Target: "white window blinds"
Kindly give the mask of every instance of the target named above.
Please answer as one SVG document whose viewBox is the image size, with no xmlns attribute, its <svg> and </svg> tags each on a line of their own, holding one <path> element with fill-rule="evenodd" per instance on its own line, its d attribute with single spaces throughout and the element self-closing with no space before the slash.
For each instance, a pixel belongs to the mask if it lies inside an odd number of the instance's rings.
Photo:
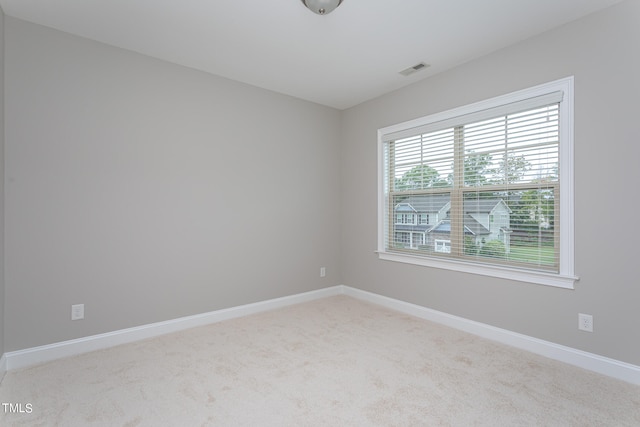
<svg viewBox="0 0 640 427">
<path fill-rule="evenodd" d="M 408 128 L 395 131 L 384 135 L 383 140 L 385 142 L 406 138 L 413 135 L 428 133 L 437 130 L 475 122 L 480 122 L 487 119 L 520 111 L 524 111 L 539 106 L 561 102 L 564 95 L 562 91 L 555 91 L 546 94 L 511 102 L 506 104 L 478 110 L 463 108 L 459 110 L 458 114 L 451 117 L 444 116 L 442 119 L 438 119 L 437 114 L 434 120 L 429 123 L 413 128 Z"/>
<path fill-rule="evenodd" d="M 432 117 L 422 123 L 411 122 L 406 126 L 389 129 L 380 135 L 382 168 L 381 189 L 381 251 L 414 257 L 423 257 L 557 274 L 561 274 L 561 195 L 561 138 L 563 90 L 554 90 L 483 108 L 476 105 Z"/>
</svg>

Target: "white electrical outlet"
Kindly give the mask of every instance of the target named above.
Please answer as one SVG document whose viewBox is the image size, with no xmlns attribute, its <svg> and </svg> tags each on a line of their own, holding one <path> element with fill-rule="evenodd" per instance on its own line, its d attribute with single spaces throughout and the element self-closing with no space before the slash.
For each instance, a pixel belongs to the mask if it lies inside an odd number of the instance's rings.
<svg viewBox="0 0 640 427">
<path fill-rule="evenodd" d="M 326 275 L 326 269 L 325 267 L 321 267 L 320 270 L 320 277 L 325 277 Z"/>
<path fill-rule="evenodd" d="M 71 320 L 79 320 L 84 319 L 84 304 L 76 304 L 71 306 Z"/>
<path fill-rule="evenodd" d="M 580 313 L 579 314 L 578 326 L 579 330 L 590 332 L 593 332 L 593 317 L 594 316 L 586 314 Z"/>
</svg>

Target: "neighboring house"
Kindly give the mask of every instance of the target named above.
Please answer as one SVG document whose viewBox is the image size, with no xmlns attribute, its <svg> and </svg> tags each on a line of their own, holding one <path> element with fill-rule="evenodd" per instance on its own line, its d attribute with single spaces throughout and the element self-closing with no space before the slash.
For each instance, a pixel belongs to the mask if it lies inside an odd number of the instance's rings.
<svg viewBox="0 0 640 427">
<path fill-rule="evenodd" d="M 420 196 L 411 196 L 396 205 L 394 209 L 394 242 L 398 247 L 428 250 L 447 253 L 451 252 L 451 240 L 450 235 L 451 229 L 450 212 L 451 206 L 450 197 L 446 195 L 424 195 Z M 509 226 L 511 210 L 502 199 L 481 199 L 470 201 L 465 201 L 464 210 L 464 231 L 465 237 L 469 237 L 479 247 L 492 240 L 498 240 L 504 243 L 507 254 L 509 251 L 511 230 Z"/>
</svg>

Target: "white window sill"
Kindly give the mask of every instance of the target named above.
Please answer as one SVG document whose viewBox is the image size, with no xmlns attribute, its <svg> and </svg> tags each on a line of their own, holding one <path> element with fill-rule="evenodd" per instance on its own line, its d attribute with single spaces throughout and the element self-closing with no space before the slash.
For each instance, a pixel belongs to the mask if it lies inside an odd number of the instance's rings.
<svg viewBox="0 0 640 427">
<path fill-rule="evenodd" d="M 461 261 L 431 257 L 414 256 L 389 252 L 377 251 L 380 260 L 384 260 L 411 264 L 475 274 L 549 286 L 558 287 L 568 289 L 574 289 L 574 284 L 579 278 L 575 276 L 557 274 L 525 270 L 499 266 L 492 266 Z"/>
</svg>

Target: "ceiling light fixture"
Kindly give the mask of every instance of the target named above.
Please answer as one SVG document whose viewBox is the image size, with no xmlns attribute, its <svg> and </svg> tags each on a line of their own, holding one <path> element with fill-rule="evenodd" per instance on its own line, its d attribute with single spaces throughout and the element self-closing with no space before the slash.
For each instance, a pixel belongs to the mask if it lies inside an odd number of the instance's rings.
<svg viewBox="0 0 640 427">
<path fill-rule="evenodd" d="M 309 9 L 313 12 L 320 15 L 324 15 L 328 14 L 338 7 L 342 2 L 344 0 L 302 0 L 302 3 Z"/>
</svg>

